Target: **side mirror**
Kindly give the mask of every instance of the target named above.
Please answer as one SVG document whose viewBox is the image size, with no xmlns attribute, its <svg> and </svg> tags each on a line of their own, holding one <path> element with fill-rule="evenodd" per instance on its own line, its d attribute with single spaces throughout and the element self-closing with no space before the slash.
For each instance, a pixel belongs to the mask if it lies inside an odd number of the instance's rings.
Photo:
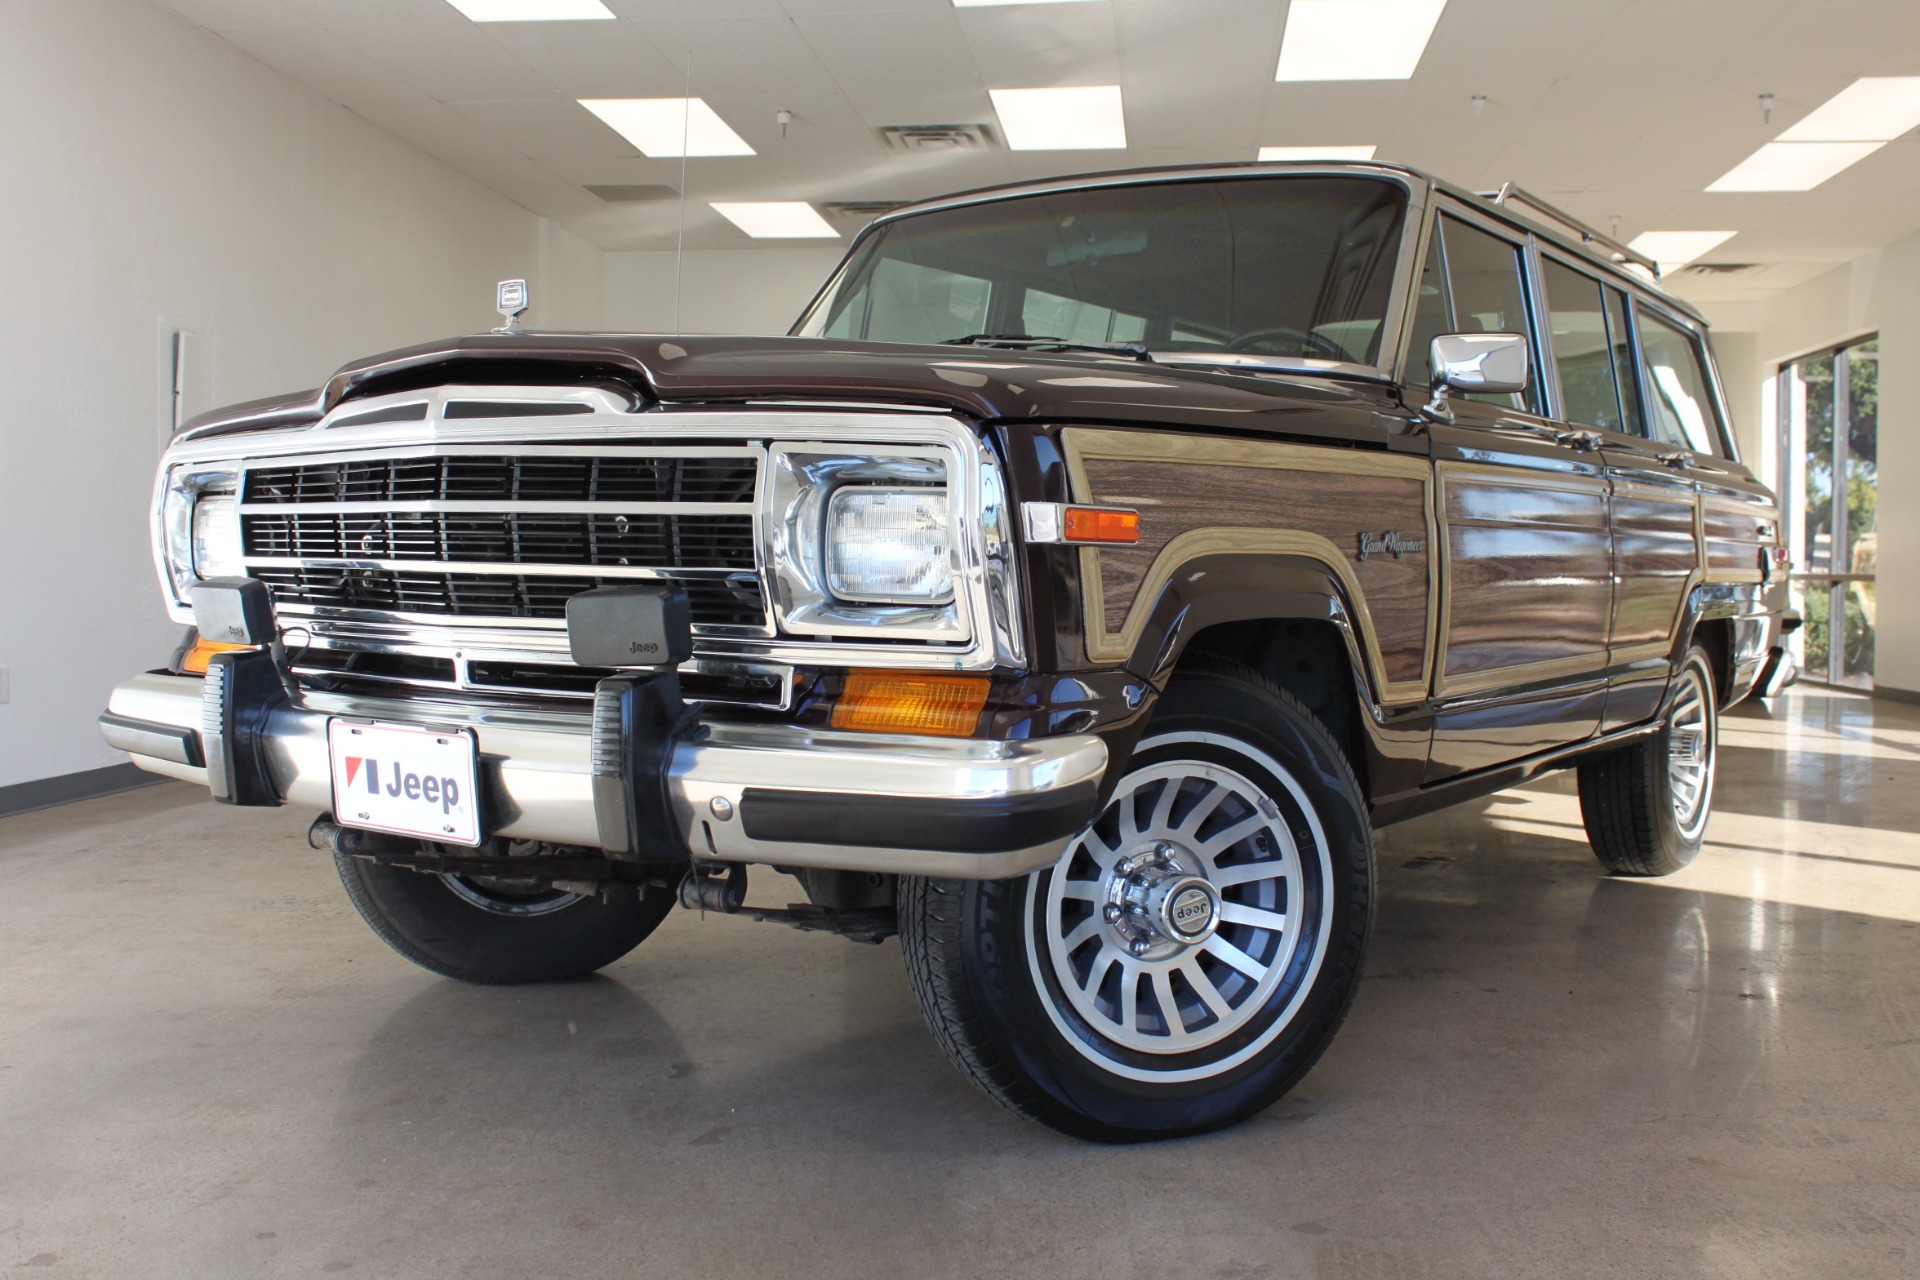
<svg viewBox="0 0 1920 1280">
<path fill-rule="evenodd" d="M 1459 333 L 1436 336 L 1431 342 L 1430 359 L 1433 370 L 1432 401 L 1424 408 L 1430 417 L 1449 422 L 1452 417 L 1447 401 L 1450 392 L 1518 393 L 1527 387 L 1530 369 L 1527 339 L 1522 335 L 1498 333 Z"/>
</svg>

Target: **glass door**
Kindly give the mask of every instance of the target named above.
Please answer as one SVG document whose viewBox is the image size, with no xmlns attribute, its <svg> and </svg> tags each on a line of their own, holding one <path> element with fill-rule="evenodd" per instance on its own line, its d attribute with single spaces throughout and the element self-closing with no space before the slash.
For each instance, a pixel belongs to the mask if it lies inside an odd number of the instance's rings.
<svg viewBox="0 0 1920 1280">
<path fill-rule="evenodd" d="M 1871 689 L 1874 664 L 1877 476 L 1878 341 L 1870 338 L 1782 366 L 1778 375 L 1780 492 L 1789 536 L 1793 602 L 1805 623 L 1789 640 L 1806 679 Z"/>
</svg>

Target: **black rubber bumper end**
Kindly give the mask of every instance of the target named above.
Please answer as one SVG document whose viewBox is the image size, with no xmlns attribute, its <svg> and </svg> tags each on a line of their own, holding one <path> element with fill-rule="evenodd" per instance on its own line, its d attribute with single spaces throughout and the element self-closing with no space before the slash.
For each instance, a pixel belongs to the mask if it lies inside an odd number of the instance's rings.
<svg viewBox="0 0 1920 1280">
<path fill-rule="evenodd" d="M 1096 815 L 1098 785 L 1090 780 L 1049 794 L 981 799 L 868 796 L 755 788 L 745 789 L 740 805 L 744 834 L 757 841 L 980 854 L 1012 853 L 1084 831 Z"/>
</svg>

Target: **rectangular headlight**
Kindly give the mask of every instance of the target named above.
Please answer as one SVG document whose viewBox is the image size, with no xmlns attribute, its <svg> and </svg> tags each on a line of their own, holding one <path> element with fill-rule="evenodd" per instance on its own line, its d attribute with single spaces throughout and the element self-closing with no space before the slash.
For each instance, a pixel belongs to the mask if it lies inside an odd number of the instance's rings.
<svg viewBox="0 0 1920 1280">
<path fill-rule="evenodd" d="M 243 576 L 244 565 L 236 497 L 232 495 L 201 496 L 194 504 L 191 520 L 191 558 L 194 576 L 200 580 Z"/>
<path fill-rule="evenodd" d="M 954 591 L 947 492 L 939 489 L 848 486 L 833 492 L 827 511 L 826 570 L 828 590 L 838 599 L 853 602 L 887 604 L 938 604 L 952 600 Z"/>
<path fill-rule="evenodd" d="M 163 570 L 162 585 L 168 589 L 176 611 L 184 607 L 192 584 L 209 577 L 238 575 L 243 567 L 237 506 L 237 469 L 224 463 L 201 466 L 179 465 L 165 470 L 156 536 L 156 547 Z"/>
</svg>

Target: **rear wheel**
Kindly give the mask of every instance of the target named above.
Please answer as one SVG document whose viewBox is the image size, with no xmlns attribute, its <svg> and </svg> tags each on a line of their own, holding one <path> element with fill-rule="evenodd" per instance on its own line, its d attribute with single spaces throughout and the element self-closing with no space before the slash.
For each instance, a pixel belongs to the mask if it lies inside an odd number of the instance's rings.
<svg viewBox="0 0 1920 1280">
<path fill-rule="evenodd" d="M 625 890 L 611 900 L 560 891 L 540 881 L 421 873 L 335 853 L 336 868 L 354 906 L 374 932 L 406 959 L 443 976 L 480 984 L 547 982 L 583 977 L 620 959 L 651 934 L 673 905 L 665 891 L 642 896 Z"/>
<path fill-rule="evenodd" d="M 1667 875 L 1691 863 L 1698 854 L 1711 813 L 1717 757 L 1718 712 L 1712 667 L 1703 648 L 1692 647 L 1670 687 L 1659 732 L 1651 738 L 1582 762 L 1577 773 L 1583 820 L 1595 855 L 1614 874 L 1640 876 Z"/>
<path fill-rule="evenodd" d="M 1202 1132 L 1238 1122 L 1269 1105 L 1303 1076 L 1329 1043 L 1353 996 L 1371 920 L 1372 843 L 1361 794 L 1346 760 L 1322 727 L 1297 701 L 1246 667 L 1209 661 L 1175 677 L 1104 812 L 1053 867 L 1014 882 L 906 881 L 900 898 L 903 948 L 916 997 L 938 1040 L 961 1071 L 1010 1109 L 1063 1132 L 1099 1141 L 1136 1141 Z"/>
</svg>

